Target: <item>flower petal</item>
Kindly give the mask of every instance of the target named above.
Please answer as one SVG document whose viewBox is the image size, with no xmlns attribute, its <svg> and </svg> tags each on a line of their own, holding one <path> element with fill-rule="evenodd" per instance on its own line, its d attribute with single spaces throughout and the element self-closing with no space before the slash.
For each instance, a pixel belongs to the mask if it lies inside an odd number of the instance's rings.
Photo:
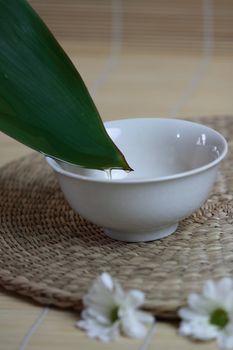
<svg viewBox="0 0 233 350">
<path fill-rule="evenodd" d="M 97 284 L 93 286 L 89 291 L 83 298 L 83 302 L 85 306 L 90 306 L 93 304 L 103 304 L 101 303 L 108 304 L 106 303 L 112 304 L 113 297 L 111 292 L 101 285 L 97 285 Z"/>
<path fill-rule="evenodd" d="M 155 317 L 151 314 L 150 313 L 138 310 L 135 310 L 135 313 L 138 320 L 148 326 L 151 326 L 154 322 L 155 324 L 156 320 Z"/>
<path fill-rule="evenodd" d="M 120 284 L 117 280 L 114 280 L 114 292 L 113 292 L 115 300 L 120 304 L 121 304 L 124 299 L 125 301 L 125 293 L 122 288 Z"/>
<path fill-rule="evenodd" d="M 112 326 L 106 329 L 107 328 L 105 328 L 100 336 L 97 337 L 104 342 L 107 342 L 115 340 L 119 337 L 120 333 L 119 324 L 119 322 L 115 322 Z"/>
<path fill-rule="evenodd" d="M 218 342 L 218 346 L 222 349 L 233 349 L 233 323 L 231 323 L 221 332 L 219 334 L 217 342 Z"/>
<path fill-rule="evenodd" d="M 204 340 L 208 340 L 216 338 L 218 336 L 219 332 L 217 327 L 213 326 L 203 319 L 199 319 L 201 320 L 188 322 L 184 321 L 181 322 L 179 330 L 179 333 L 184 336 L 189 336 L 195 339 Z"/>
<path fill-rule="evenodd" d="M 203 294 L 206 298 L 215 299 L 216 299 L 217 295 L 217 288 L 215 283 L 211 280 L 207 280 L 204 285 L 203 288 Z"/>
<path fill-rule="evenodd" d="M 225 309 L 225 310 L 230 312 L 233 313 L 233 281 L 231 278 L 225 277 L 227 278 L 222 278 L 217 284 L 218 299 L 219 301 Z"/>
<path fill-rule="evenodd" d="M 216 307 L 216 301 L 211 299 L 206 298 L 201 295 L 193 293 L 189 295 L 188 299 L 188 303 L 191 309 L 196 312 L 202 315 L 209 315 Z"/>
<path fill-rule="evenodd" d="M 199 320 L 200 318 L 208 320 L 209 319 L 209 315 L 204 315 L 197 312 L 188 307 L 183 307 L 185 308 L 181 308 L 178 312 L 179 317 L 183 319 L 183 320 L 190 321 Z"/>
<path fill-rule="evenodd" d="M 179 331 L 180 335 L 185 336 L 191 336 L 192 334 L 192 326 L 191 322 L 187 322 L 183 321 L 180 324 Z"/>
<path fill-rule="evenodd" d="M 137 308 L 142 305 L 143 305 L 145 298 L 145 297 L 144 293 L 138 290 L 131 290 L 126 294 L 125 305 L 126 305 L 133 308 Z"/>
<path fill-rule="evenodd" d="M 135 338 L 143 338 L 147 333 L 148 328 L 148 324 L 146 324 L 140 320 L 140 316 L 132 309 L 127 309 L 123 316 L 122 315 L 121 323 L 121 327 L 124 334 L 130 337 Z"/>
<path fill-rule="evenodd" d="M 207 281 L 204 285 L 203 290 L 203 297 L 207 300 L 208 298 L 209 302 L 209 306 L 210 304 L 210 300 L 215 309 L 216 308 L 223 308 L 227 311 L 231 308 L 233 312 L 233 280 L 230 278 L 226 277 L 219 280 L 219 282 L 214 282 L 211 280 Z"/>
<path fill-rule="evenodd" d="M 231 278 L 227 277 L 223 278 L 217 283 L 217 291 L 219 295 L 223 295 L 221 296 L 223 297 L 229 293 L 232 292 L 233 288 L 233 280 Z"/>
<path fill-rule="evenodd" d="M 107 310 L 111 309 L 113 304 L 115 304 L 114 300 L 114 296 L 111 290 L 109 289 L 111 281 L 111 277 L 107 274 L 105 273 L 100 276 L 96 279 L 86 295 L 83 298 L 83 302 L 86 307 L 95 308 L 100 311 L 107 312 Z"/>
<path fill-rule="evenodd" d="M 114 324 L 109 327 L 103 326 L 94 320 L 89 318 L 90 319 L 85 320 L 81 320 L 76 323 L 76 326 L 86 331 L 87 335 L 92 338 L 97 338 L 104 342 L 108 342 L 116 339 L 119 335 L 119 322 L 115 322 Z"/>
<path fill-rule="evenodd" d="M 85 302 L 84 305 L 85 305 L 87 309 L 91 309 L 94 310 L 99 313 L 108 317 L 108 316 L 111 311 L 115 306 L 115 303 L 113 298 L 111 297 L 113 296 L 104 295 L 104 292 L 103 295 L 96 295 L 95 298 L 89 298 L 89 295 L 85 296 L 84 298 Z M 106 298 L 103 297 L 106 296 Z"/>
<path fill-rule="evenodd" d="M 113 282 L 112 277 L 107 273 L 105 272 L 101 274 L 100 277 L 101 281 L 102 281 L 104 286 L 111 291 L 113 290 Z"/>
<path fill-rule="evenodd" d="M 84 320 L 89 318 L 94 319 L 96 320 L 94 321 L 101 323 L 103 325 L 109 326 L 111 323 L 111 322 L 108 316 L 109 316 L 109 313 L 106 314 L 102 312 L 100 312 L 94 309 L 88 308 L 84 310 L 83 309 L 81 316 Z"/>
</svg>

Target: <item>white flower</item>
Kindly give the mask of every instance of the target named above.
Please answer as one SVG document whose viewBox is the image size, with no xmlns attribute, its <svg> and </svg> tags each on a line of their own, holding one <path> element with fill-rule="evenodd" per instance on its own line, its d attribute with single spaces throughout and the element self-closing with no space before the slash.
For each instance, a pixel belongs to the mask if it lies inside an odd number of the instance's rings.
<svg viewBox="0 0 233 350">
<path fill-rule="evenodd" d="M 117 280 L 113 280 L 108 273 L 102 273 L 93 284 L 88 293 L 84 296 L 83 301 L 85 308 L 81 315 L 82 319 L 75 324 L 80 328 L 84 329 L 89 337 L 97 338 L 105 342 L 116 339 L 120 333 L 122 333 L 130 337 L 141 338 L 145 336 L 149 327 L 155 322 L 154 317 L 150 314 L 137 309 L 144 303 L 144 293 L 137 290 L 132 290 L 127 293 L 123 291 Z"/>
<path fill-rule="evenodd" d="M 217 339 L 218 346 L 222 349 L 233 349 L 233 280 L 229 278 L 224 278 L 216 283 L 210 280 L 205 283 L 203 289 L 202 294 L 191 294 L 188 299 L 188 307 L 179 309 L 179 315 L 182 319 L 179 331 L 181 335 L 190 336 L 195 339 L 204 340 Z"/>
</svg>

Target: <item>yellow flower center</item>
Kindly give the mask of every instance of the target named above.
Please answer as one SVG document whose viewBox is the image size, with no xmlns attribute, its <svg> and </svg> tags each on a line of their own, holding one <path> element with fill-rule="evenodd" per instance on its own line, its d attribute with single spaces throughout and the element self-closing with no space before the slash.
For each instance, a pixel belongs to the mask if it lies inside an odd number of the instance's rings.
<svg viewBox="0 0 233 350">
<path fill-rule="evenodd" d="M 210 317 L 210 323 L 222 329 L 229 323 L 229 320 L 228 313 L 223 309 L 220 308 L 213 311 Z"/>
</svg>

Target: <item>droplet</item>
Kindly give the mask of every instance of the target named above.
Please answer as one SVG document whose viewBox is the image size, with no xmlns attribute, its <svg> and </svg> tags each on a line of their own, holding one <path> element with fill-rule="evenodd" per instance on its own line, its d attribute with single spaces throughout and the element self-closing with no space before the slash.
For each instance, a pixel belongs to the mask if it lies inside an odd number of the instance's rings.
<svg viewBox="0 0 233 350">
<path fill-rule="evenodd" d="M 112 169 L 110 168 L 108 169 L 106 169 L 104 170 L 106 174 L 109 181 L 112 180 Z"/>
</svg>

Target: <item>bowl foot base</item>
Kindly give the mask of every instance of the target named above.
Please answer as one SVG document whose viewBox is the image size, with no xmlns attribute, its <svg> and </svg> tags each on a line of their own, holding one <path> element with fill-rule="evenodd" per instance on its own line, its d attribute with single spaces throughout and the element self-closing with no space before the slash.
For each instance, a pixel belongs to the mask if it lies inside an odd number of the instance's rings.
<svg viewBox="0 0 233 350">
<path fill-rule="evenodd" d="M 107 236 L 116 240 L 124 241 L 129 242 L 142 242 L 151 241 L 163 238 L 167 236 L 168 236 L 176 231 L 178 224 L 179 223 L 177 223 L 170 226 L 167 226 L 151 232 L 136 232 L 138 233 L 130 232 L 119 231 L 108 229 L 104 229 L 104 232 Z"/>
</svg>

